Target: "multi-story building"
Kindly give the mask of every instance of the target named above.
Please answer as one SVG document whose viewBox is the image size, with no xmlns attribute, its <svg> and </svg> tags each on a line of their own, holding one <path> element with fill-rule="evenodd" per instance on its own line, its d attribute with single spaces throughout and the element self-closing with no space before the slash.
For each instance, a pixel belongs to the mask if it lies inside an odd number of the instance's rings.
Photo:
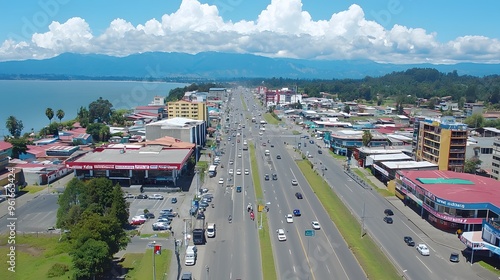
<svg viewBox="0 0 500 280">
<path fill-rule="evenodd" d="M 500 176 L 500 138 L 496 138 L 493 143 L 493 147 L 492 166 L 492 170 L 491 175 L 493 179 L 499 180 Z"/>
<path fill-rule="evenodd" d="M 456 122 L 454 117 L 443 117 L 439 119 L 426 118 L 418 123 L 418 136 L 414 145 L 416 158 L 418 161 L 423 160 L 438 164 L 440 170 L 448 170 L 458 172 L 463 172 L 466 158 L 467 134 L 467 125 L 465 124 Z"/>
<path fill-rule="evenodd" d="M 175 117 L 186 118 L 196 120 L 202 120 L 206 122 L 208 121 L 208 112 L 207 108 L 206 103 L 202 102 L 193 102 L 184 100 L 180 100 L 175 102 L 167 102 L 168 112 L 168 119 L 177 118 Z"/>
</svg>

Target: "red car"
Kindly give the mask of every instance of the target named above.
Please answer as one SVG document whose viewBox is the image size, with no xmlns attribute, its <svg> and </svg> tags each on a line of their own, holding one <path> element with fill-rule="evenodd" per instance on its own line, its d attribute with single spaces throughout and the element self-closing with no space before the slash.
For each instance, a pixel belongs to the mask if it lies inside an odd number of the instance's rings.
<svg viewBox="0 0 500 280">
<path fill-rule="evenodd" d="M 143 220 L 132 220 L 130 223 L 130 225 L 141 225 L 145 223 L 145 221 Z"/>
</svg>

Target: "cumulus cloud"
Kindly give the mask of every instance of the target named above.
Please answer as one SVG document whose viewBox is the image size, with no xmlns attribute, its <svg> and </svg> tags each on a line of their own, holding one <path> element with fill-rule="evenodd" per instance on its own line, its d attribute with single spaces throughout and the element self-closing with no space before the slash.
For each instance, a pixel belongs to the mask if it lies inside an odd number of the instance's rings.
<svg viewBox="0 0 500 280">
<path fill-rule="evenodd" d="M 491 63 L 500 61 L 500 40 L 481 36 L 464 36 L 448 42 L 439 42 L 436 34 L 417 27 L 408 27 L 396 24 L 388 29 L 375 21 L 367 20 L 364 11 L 359 5 L 353 4 L 346 10 L 335 13 L 327 20 L 313 20 L 310 14 L 302 8 L 302 0 L 274 0 L 252 21 L 225 21 L 215 5 L 202 4 L 197 0 L 183 0 L 177 11 L 135 26 L 125 19 L 118 18 L 112 21 L 102 34 L 93 34 L 89 25 L 84 19 L 77 17 L 68 19 L 65 23 L 52 22 L 45 33 L 34 33 L 30 42 L 7 40 L 0 45 L 0 60 L 39 59 L 54 56 L 64 52 L 96 53 L 119 56 L 151 51 L 196 53 L 206 51 L 249 53 L 272 57 L 282 57 L 316 59 L 369 59 L 380 62 L 401 63 L 452 63 L 470 61 Z"/>
</svg>

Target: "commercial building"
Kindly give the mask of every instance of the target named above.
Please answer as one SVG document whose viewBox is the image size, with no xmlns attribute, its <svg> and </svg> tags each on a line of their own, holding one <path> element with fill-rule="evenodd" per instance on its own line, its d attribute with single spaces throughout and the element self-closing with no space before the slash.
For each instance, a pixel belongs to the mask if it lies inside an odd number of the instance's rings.
<svg viewBox="0 0 500 280">
<path fill-rule="evenodd" d="M 199 146 L 204 146 L 206 141 L 207 125 L 205 121 L 182 118 L 176 117 L 178 118 L 167 119 L 151 123 L 145 126 L 146 130 L 146 140 L 155 140 L 163 137 L 168 136 L 178 139 L 184 142 L 193 143 Z"/>
<path fill-rule="evenodd" d="M 197 102 L 182 100 L 174 102 L 167 102 L 168 112 L 168 119 L 176 118 L 176 117 L 193 119 L 194 120 L 201 120 L 207 122 L 208 120 L 208 112 L 206 103 L 202 102 Z"/>
<path fill-rule="evenodd" d="M 491 175 L 493 179 L 499 180 L 500 176 L 500 138 L 498 138 L 494 140 L 493 145 L 492 166 L 492 170 Z"/>
<path fill-rule="evenodd" d="M 434 119 L 428 118 L 416 122 L 415 128 L 419 134 L 414 140 L 416 149 L 415 154 L 418 161 L 424 160 L 438 164 L 440 170 L 449 170 L 459 172 L 463 172 L 466 158 L 467 134 L 467 125 L 465 124 L 456 122 L 454 117 L 443 117 L 440 119 Z"/>
<path fill-rule="evenodd" d="M 9 158 L 11 155 L 13 146 L 9 142 L 1 141 L 0 142 L 0 172 L 1 174 L 6 167 L 7 169 L 7 167 L 9 163 Z"/>
<path fill-rule="evenodd" d="M 324 142 L 329 144 L 333 152 L 339 155 L 347 155 L 349 149 L 354 150 L 354 148 L 363 146 L 363 137 L 364 131 L 345 129 L 337 130 L 325 131 L 324 136 Z M 372 138 L 369 144 L 371 147 L 381 147 L 388 146 L 387 136 L 381 134 L 373 130 L 370 131 Z"/>
</svg>

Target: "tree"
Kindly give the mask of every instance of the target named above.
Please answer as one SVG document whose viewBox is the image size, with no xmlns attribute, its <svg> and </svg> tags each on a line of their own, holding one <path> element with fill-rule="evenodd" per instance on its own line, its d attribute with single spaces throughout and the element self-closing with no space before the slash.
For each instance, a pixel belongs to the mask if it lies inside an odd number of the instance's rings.
<svg viewBox="0 0 500 280">
<path fill-rule="evenodd" d="M 106 99 L 101 98 L 103 97 L 99 97 L 99 99 L 90 103 L 89 108 L 89 120 L 91 123 L 95 121 L 99 123 L 108 122 L 110 121 L 113 110 L 113 105 Z"/>
<path fill-rule="evenodd" d="M 19 158 L 20 155 L 26 153 L 26 151 L 29 149 L 27 148 L 28 140 L 25 138 L 8 138 L 7 141 L 13 146 L 12 149 L 12 155 L 11 153 L 12 158 Z"/>
<path fill-rule="evenodd" d="M 62 109 L 58 109 L 56 115 L 59 120 L 60 120 L 60 124 L 65 115 L 65 113 Z"/>
<path fill-rule="evenodd" d="M 350 114 L 350 107 L 347 103 L 344 107 L 344 112 L 348 114 Z"/>
<path fill-rule="evenodd" d="M 80 216 L 83 211 L 81 207 L 81 203 L 85 198 L 85 191 L 86 187 L 84 182 L 76 178 L 69 181 L 62 195 L 59 196 L 58 201 L 59 206 L 57 214 L 56 226 L 59 228 L 69 229 L 77 223 L 79 222 Z"/>
<path fill-rule="evenodd" d="M 362 141 L 364 146 L 368 146 L 371 141 L 373 137 L 373 136 L 369 130 L 364 130 L 362 138 Z"/>
<path fill-rule="evenodd" d="M 91 123 L 93 124 L 89 124 L 86 130 L 88 134 L 92 135 L 93 139 L 95 139 L 101 141 L 106 141 L 108 140 L 110 135 L 109 128 L 109 127 L 104 124 L 100 123 Z"/>
<path fill-rule="evenodd" d="M 49 120 L 49 124 L 50 124 L 52 119 L 54 116 L 54 112 L 51 108 L 47 108 L 45 112 L 45 114 Z"/>
<path fill-rule="evenodd" d="M 89 112 L 86 107 L 81 106 L 77 113 L 77 118 L 80 123 L 81 127 L 86 128 L 90 122 L 89 117 Z"/>
<path fill-rule="evenodd" d="M 476 128 L 483 127 L 484 121 L 484 117 L 481 115 L 483 114 L 476 113 L 468 117 L 464 120 L 464 123 L 468 125 L 470 127 Z"/>
<path fill-rule="evenodd" d="M 6 121 L 6 127 L 10 134 L 15 138 L 21 137 L 20 136 L 24 127 L 22 121 L 11 115 L 11 116 L 8 117 Z"/>
<path fill-rule="evenodd" d="M 104 241 L 96 240 L 91 238 L 84 242 L 82 246 L 73 250 L 70 255 L 73 257 L 73 266 L 75 269 L 74 275 L 76 279 L 91 279 L 97 275 L 101 274 L 106 271 L 109 266 L 110 261 L 109 252 L 107 245 Z"/>
<path fill-rule="evenodd" d="M 465 173 L 476 174 L 478 167 L 481 163 L 481 160 L 477 157 L 473 157 L 465 161 L 464 167 L 464 171 Z"/>
</svg>

